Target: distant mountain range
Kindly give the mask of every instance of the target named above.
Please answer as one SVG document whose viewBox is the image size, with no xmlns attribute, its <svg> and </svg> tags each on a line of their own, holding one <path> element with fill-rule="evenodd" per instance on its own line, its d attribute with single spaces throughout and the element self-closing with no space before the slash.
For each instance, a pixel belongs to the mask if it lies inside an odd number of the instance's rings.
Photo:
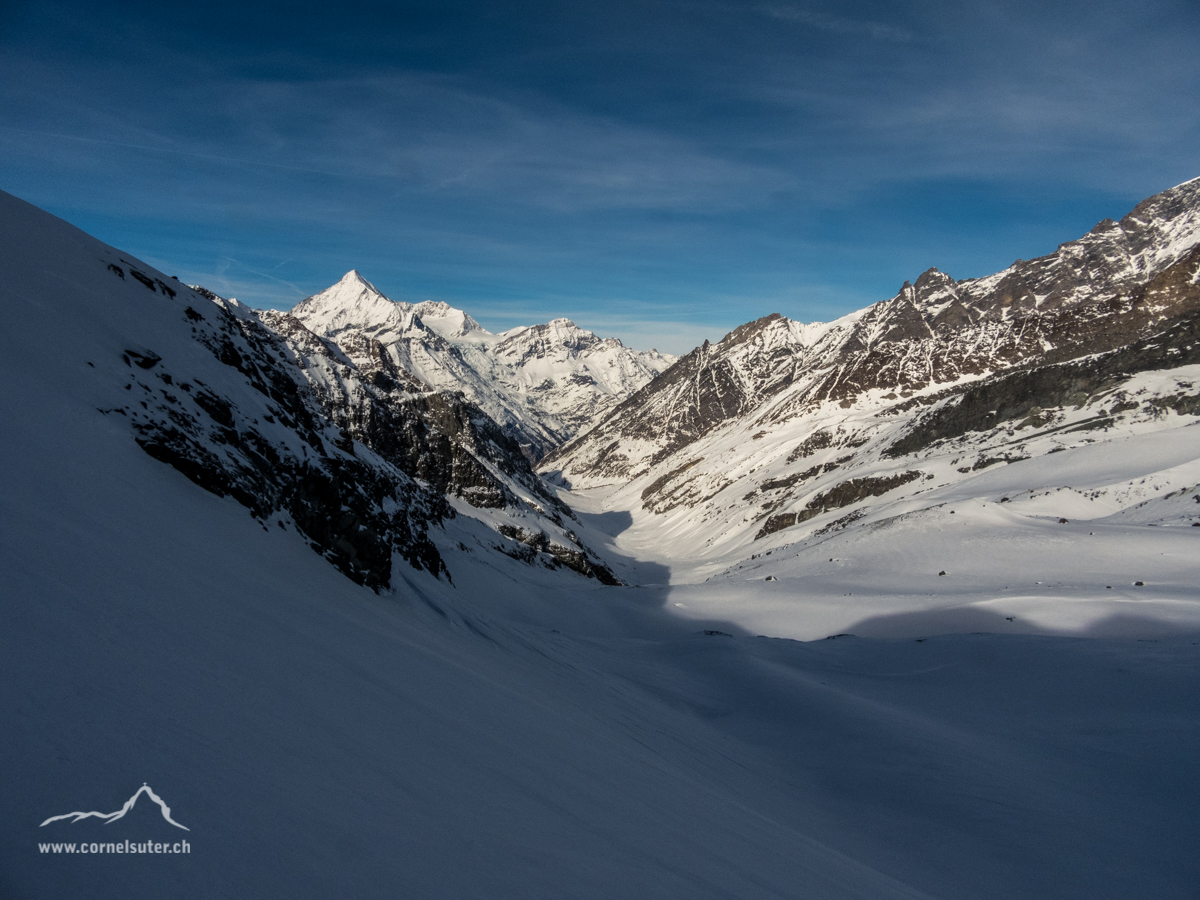
<svg viewBox="0 0 1200 900">
<path fill-rule="evenodd" d="M 389 300 L 356 271 L 286 312 L 256 310 L 177 281 L 6 194 L 1 212 L 36 237 L 37 265 L 71 272 L 79 304 L 102 318 L 113 305 L 155 299 L 142 318 L 153 341 L 112 336 L 105 357 L 87 362 L 112 390 L 100 412 L 123 421 L 140 447 L 209 491 L 238 500 L 267 528 L 290 529 L 354 581 L 382 590 L 392 585 L 394 553 L 415 568 L 452 579 L 447 559 L 459 552 L 500 552 L 525 562 L 619 583 L 609 564 L 584 542 L 562 490 L 601 488 L 639 515 L 665 516 L 663 526 L 688 552 L 746 559 L 763 546 L 854 523 L 879 505 L 968 478 L 985 468 L 1102 440 L 1108 428 L 1200 413 L 1200 185 L 1199 178 L 1146 200 L 1118 222 L 1107 220 L 1047 257 L 1017 262 L 997 275 L 960 282 L 932 268 L 889 299 L 829 323 L 802 324 L 773 313 L 677 359 L 596 336 L 563 319 L 492 335 L 464 311 L 436 301 L 412 304 Z M 1187 520 L 1190 508 L 1163 509 L 1164 521 Z"/>
<path fill-rule="evenodd" d="M 739 327 L 713 346 L 706 342 L 601 420 L 594 429 L 558 449 L 542 468 L 557 468 L 583 482 L 633 477 L 662 462 L 728 422 L 749 417 L 771 426 L 799 420 L 828 404 L 855 410 L 923 407 L 929 404 L 901 402 L 939 392 L 939 409 L 977 381 L 1106 352 L 1172 329 L 1200 310 L 1200 178 L 1142 202 L 1118 223 L 1106 219 L 1081 239 L 1061 245 L 1056 253 L 1031 261 L 1019 261 L 993 276 L 959 282 L 932 268 L 911 283 L 906 282 L 896 296 L 828 323 L 802 324 L 774 314 Z"/>
<path fill-rule="evenodd" d="M 573 436 L 672 364 L 674 357 L 654 351 L 632 351 L 615 338 L 600 338 L 562 317 L 543 325 L 515 328 L 497 335 L 487 331 L 468 314 L 436 300 L 412 304 L 390 300 L 353 269 L 332 287 L 299 303 L 289 313 L 318 335 L 336 342 L 361 370 L 375 370 L 389 366 L 404 371 L 437 390 L 460 391 L 519 443 L 533 462 Z"/>
<path fill-rule="evenodd" d="M 391 587 L 395 558 L 440 577 L 451 578 L 446 553 L 499 552 L 533 565 L 568 569 L 615 584 L 609 568 L 575 535 L 573 513 L 534 472 L 517 442 L 460 392 L 440 391 L 394 365 L 382 351 L 361 369 L 343 349 L 286 313 L 260 313 L 202 289 L 193 289 L 16 198 L 0 192 L 0 216 L 24 237 L 22 265 L 34 271 L 52 270 L 72 279 L 71 295 L 57 299 L 64 316 L 111 323 L 97 333 L 95 357 L 82 362 L 99 413 L 122 425 L 141 448 L 210 492 L 237 500 L 265 527 L 292 532 L 354 581 L 381 590 Z M 39 285 L 29 276 L 10 271 L 7 286 L 18 296 L 38 296 Z"/>
</svg>

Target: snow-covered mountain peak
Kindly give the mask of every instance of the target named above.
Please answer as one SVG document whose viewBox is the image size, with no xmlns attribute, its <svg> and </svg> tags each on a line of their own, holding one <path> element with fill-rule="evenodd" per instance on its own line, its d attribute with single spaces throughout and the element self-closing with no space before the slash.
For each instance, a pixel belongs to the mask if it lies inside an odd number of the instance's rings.
<svg viewBox="0 0 1200 900">
<path fill-rule="evenodd" d="M 365 279 L 357 269 L 351 269 L 338 282 L 339 285 L 354 285 L 364 287 L 374 291 L 378 292 L 374 285 Z"/>
<path fill-rule="evenodd" d="M 774 313 L 742 325 L 727 334 L 716 344 L 704 343 L 709 348 L 706 352 L 720 356 L 732 355 L 738 356 L 766 354 L 778 357 L 814 346 L 829 334 L 844 332 L 867 312 L 869 308 L 853 312 L 830 322 L 815 322 L 805 323 Z"/>
<path fill-rule="evenodd" d="M 655 351 L 643 352 L 625 348 L 617 338 L 602 338 L 564 318 L 492 334 L 464 311 L 436 299 L 413 304 L 391 300 L 353 269 L 333 286 L 296 304 L 290 314 L 315 334 L 335 342 L 355 364 L 370 372 L 379 367 L 403 371 L 436 390 L 462 391 L 523 446 L 534 460 L 592 423 L 601 414 L 667 368 L 675 358 Z"/>
<path fill-rule="evenodd" d="M 392 364 L 381 342 L 336 344 L 305 326 L 298 317 L 282 311 L 257 311 L 188 286 L 0 191 L 0 242 L 11 251 L 1 261 L 6 308 L 42 315 L 30 298 L 33 273 L 51 272 L 75 366 L 86 368 L 86 412 L 108 418 L 104 427 L 214 495 L 234 498 L 262 525 L 318 553 L 356 583 L 387 591 L 401 559 L 433 579 L 450 574 L 443 555 L 471 554 L 507 565 L 506 557 L 549 569 L 565 567 L 585 576 L 613 580 L 604 564 L 574 535 L 572 515 L 532 471 L 518 444 L 459 392 L 436 392 Z M 434 345 L 450 346 L 422 326 L 409 305 L 393 304 L 353 271 L 328 291 L 303 303 L 313 318 L 333 321 L 346 310 L 395 312 Z"/>
<path fill-rule="evenodd" d="M 552 330 L 556 333 L 571 334 L 585 334 L 592 335 L 593 333 L 581 328 L 569 318 L 565 317 L 558 317 L 539 327 Z"/>
<path fill-rule="evenodd" d="M 600 344 L 607 340 L 615 347 L 623 347 L 616 338 L 602 339 L 593 333 L 581 328 L 567 318 L 556 318 L 547 323 L 513 330 L 507 333 L 503 341 L 497 345 L 497 353 L 523 358 L 535 355 L 543 356 L 564 350 L 569 355 L 576 355 Z"/>
<path fill-rule="evenodd" d="M 413 329 L 423 327 L 419 319 L 414 320 L 414 307 L 410 304 L 393 301 L 387 297 L 355 270 L 351 270 L 333 286 L 300 302 L 290 312 L 313 331 L 331 339 L 348 330 L 362 331 L 381 341 L 393 340 Z"/>
<path fill-rule="evenodd" d="M 975 319 L 1004 320 L 1018 309 L 1066 308 L 1098 304 L 1150 279 L 1179 262 L 1200 243 L 1200 179 L 1194 179 L 1144 200 L 1117 222 L 1105 218 L 1082 237 L 1060 245 L 1055 253 L 1029 261 L 1019 260 L 1006 269 L 991 276 L 957 282 L 953 290 L 970 305 L 976 304 Z M 1002 302 L 996 305 L 990 295 L 997 295 Z M 1096 285 L 1104 285 L 1106 289 L 1098 292 Z"/>
<path fill-rule="evenodd" d="M 490 344 L 496 342 L 497 336 L 483 328 L 476 320 L 464 311 L 451 306 L 443 301 L 422 301 L 413 307 L 414 312 L 419 316 L 422 323 L 448 341 Z"/>
</svg>

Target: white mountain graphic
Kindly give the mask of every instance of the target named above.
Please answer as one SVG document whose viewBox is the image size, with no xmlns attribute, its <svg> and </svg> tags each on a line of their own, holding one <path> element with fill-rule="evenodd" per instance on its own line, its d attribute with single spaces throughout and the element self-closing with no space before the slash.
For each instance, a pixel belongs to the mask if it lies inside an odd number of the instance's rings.
<svg viewBox="0 0 1200 900">
<path fill-rule="evenodd" d="M 170 809 L 161 798 L 144 782 L 131 798 L 127 800 L 121 809 L 112 813 L 86 812 L 75 812 L 51 817 L 41 823 L 41 827 L 58 820 L 69 819 L 74 823 L 86 818 L 94 817 L 106 820 L 105 824 L 110 824 L 126 815 L 133 807 L 139 797 L 144 793 L 161 808 L 164 819 L 171 824 L 184 830 L 191 830 L 171 818 Z"/>
</svg>

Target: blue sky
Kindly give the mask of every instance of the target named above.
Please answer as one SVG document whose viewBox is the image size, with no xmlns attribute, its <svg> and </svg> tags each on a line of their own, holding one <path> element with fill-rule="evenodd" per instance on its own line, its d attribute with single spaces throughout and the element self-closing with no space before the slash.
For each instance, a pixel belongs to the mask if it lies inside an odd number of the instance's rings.
<svg viewBox="0 0 1200 900">
<path fill-rule="evenodd" d="M 263 4 L 65 3 L 0 0 L 0 186 L 185 279 L 257 306 L 287 307 L 356 268 L 396 300 L 445 299 L 497 330 L 562 315 L 637 347 L 683 352 L 752 318 L 777 311 L 805 321 L 824 320 L 885 298 L 932 265 L 958 278 L 978 277 L 1053 249 L 1156 192 L 1200 174 L 1200 6 L 1192 0 L 1128 2 L 714 2 Z"/>
</svg>

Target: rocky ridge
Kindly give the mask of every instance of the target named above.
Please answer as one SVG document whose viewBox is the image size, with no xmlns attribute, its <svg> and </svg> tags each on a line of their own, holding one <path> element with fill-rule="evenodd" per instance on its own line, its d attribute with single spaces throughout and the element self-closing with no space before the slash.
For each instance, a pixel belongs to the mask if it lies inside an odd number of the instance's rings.
<svg viewBox="0 0 1200 900">
<path fill-rule="evenodd" d="M 906 509 L 920 494 L 970 479 L 987 468 L 1150 431 L 1188 426 L 1200 412 L 1200 179 L 1148 199 L 1118 223 L 1106 222 L 1045 258 L 1019 262 L 993 277 L 958 282 L 932 268 L 888 300 L 827 324 L 801 325 L 776 314 L 743 325 L 717 343 L 700 346 L 617 408 L 592 429 L 549 455 L 539 466 L 544 475 L 573 490 L 602 489 L 606 508 L 633 508 L 640 533 L 661 530 L 691 558 L 736 566 L 755 551 L 869 523 L 887 510 Z M 1193 518 L 1175 511 L 1163 524 L 1190 524 Z M 1191 486 L 1165 479 L 1154 490 L 1173 485 L 1175 495 Z M 1110 486 L 1124 498 L 1137 489 Z"/>
<path fill-rule="evenodd" d="M 538 465 L 579 485 L 619 482 L 641 476 L 727 423 L 752 415 L 763 424 L 777 425 L 799 419 L 831 403 L 846 409 L 871 396 L 874 405 L 902 400 L 1003 373 L 1105 352 L 1158 332 L 1200 308 L 1200 178 L 1145 200 L 1119 222 L 1105 220 L 1083 237 L 1038 260 L 1018 261 L 997 275 L 959 282 L 933 268 L 902 288 L 895 297 L 831 322 L 803 325 L 776 314 L 743 325 L 715 344 L 705 343 L 617 407 L 588 432 L 557 449 Z"/>
</svg>

